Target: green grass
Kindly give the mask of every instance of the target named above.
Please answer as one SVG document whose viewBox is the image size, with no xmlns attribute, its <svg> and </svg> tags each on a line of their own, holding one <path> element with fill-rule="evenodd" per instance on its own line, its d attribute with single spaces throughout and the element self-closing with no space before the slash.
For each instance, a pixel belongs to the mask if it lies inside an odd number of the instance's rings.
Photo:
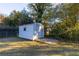
<svg viewBox="0 0 79 59">
<path fill-rule="evenodd" d="M 32 41 L 24 41 L 26 40 L 20 41 L 18 37 L 17 40 L 19 41 L 9 41 L 5 42 L 7 41 L 3 42 L 0 42 L 0 56 L 79 56 L 79 48 L 78 44 L 76 44 L 78 45 L 69 43 L 61 42 L 57 42 L 59 43 L 55 42 L 51 44 L 47 44 L 42 42 Z"/>
</svg>

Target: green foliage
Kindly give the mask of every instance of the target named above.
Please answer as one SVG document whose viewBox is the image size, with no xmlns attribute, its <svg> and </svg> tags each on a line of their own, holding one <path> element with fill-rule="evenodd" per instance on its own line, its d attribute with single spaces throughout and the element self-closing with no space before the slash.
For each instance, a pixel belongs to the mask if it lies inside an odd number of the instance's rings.
<svg viewBox="0 0 79 59">
<path fill-rule="evenodd" d="M 48 18 L 49 18 L 49 15 L 52 13 L 50 11 L 52 10 L 52 4 L 49 3 L 32 3 L 28 5 L 30 9 L 30 11 L 32 11 L 31 15 L 34 17 L 34 19 L 36 22 L 40 22 L 40 23 Z M 50 14 L 48 15 L 48 14 Z M 50 12 L 50 13 L 49 13 Z"/>
<path fill-rule="evenodd" d="M 11 20 L 7 17 L 5 17 L 5 19 L 3 21 L 5 25 L 8 25 L 13 26 L 13 21 Z"/>
<path fill-rule="evenodd" d="M 78 22 L 74 25 L 76 26 L 73 26 L 69 27 L 71 26 L 66 26 L 66 24 L 65 23 L 61 24 L 63 23 L 58 24 L 53 28 L 55 29 L 52 29 L 51 35 L 52 33 L 53 37 L 58 38 L 63 38 L 63 40 L 73 42 L 78 42 L 79 40 L 79 22 Z"/>
<path fill-rule="evenodd" d="M 5 25 L 12 26 L 18 26 L 19 24 L 19 18 L 21 17 L 21 13 L 18 11 L 15 10 L 11 12 L 9 16 L 5 17 L 5 19 L 3 21 Z"/>
<path fill-rule="evenodd" d="M 21 13 L 21 17 L 19 19 L 19 24 L 21 25 L 31 23 L 34 21 L 30 18 L 32 17 L 29 17 L 29 13 L 25 10 L 25 8 L 19 13 Z"/>
<path fill-rule="evenodd" d="M 9 16 L 5 17 L 5 19 L 3 21 L 5 25 L 14 26 L 18 26 L 24 24 L 26 24 L 33 21 L 29 19 L 31 18 L 29 17 L 26 10 L 24 9 L 20 12 L 15 10 L 11 12 Z"/>
<path fill-rule="evenodd" d="M 62 39 L 66 41 L 70 42 L 68 41 L 73 42 L 79 42 L 79 36 L 78 38 L 79 34 L 79 16 L 78 18 L 79 14 L 79 7 L 78 9 L 79 5 L 79 4 L 61 4 L 60 7 L 59 7 L 57 12 L 53 12 L 57 14 L 54 16 L 57 16 L 55 17 L 60 19 L 59 22 L 61 19 L 61 22 L 55 23 L 53 24 L 51 29 L 53 30 L 50 32 L 50 36 L 57 38 L 64 38 Z"/>
</svg>

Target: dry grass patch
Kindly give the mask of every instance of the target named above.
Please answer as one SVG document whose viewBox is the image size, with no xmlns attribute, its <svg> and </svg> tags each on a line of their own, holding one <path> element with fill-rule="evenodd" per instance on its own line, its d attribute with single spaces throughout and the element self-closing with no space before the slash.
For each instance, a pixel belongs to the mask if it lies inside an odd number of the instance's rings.
<svg viewBox="0 0 79 59">
<path fill-rule="evenodd" d="M 8 55 L 17 56 L 15 55 L 20 56 L 28 56 L 29 55 L 30 56 L 35 55 L 36 57 L 36 55 L 40 56 L 40 55 L 44 56 L 45 55 L 49 55 L 49 56 L 53 55 L 56 56 L 54 55 L 58 56 L 57 55 L 61 56 L 66 55 L 79 55 L 78 51 L 79 53 L 79 44 L 73 44 L 75 43 L 71 44 L 73 43 L 58 42 L 53 42 L 52 44 L 42 43 L 44 42 L 31 41 L 27 41 L 23 40 L 25 41 L 21 41 L 17 40 L 19 41 L 12 41 L 14 42 L 10 41 L 11 42 L 7 41 L 8 42 L 4 41 L 6 42 L 0 42 L 0 55 Z"/>
</svg>

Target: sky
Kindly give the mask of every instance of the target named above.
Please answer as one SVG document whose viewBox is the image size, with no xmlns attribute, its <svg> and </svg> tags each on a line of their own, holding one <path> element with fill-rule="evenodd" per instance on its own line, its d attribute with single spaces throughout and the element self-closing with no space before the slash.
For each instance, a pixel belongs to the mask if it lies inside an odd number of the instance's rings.
<svg viewBox="0 0 79 59">
<path fill-rule="evenodd" d="M 0 3 L 0 14 L 8 15 L 14 10 L 19 11 L 23 10 L 24 7 L 28 12 L 27 3 Z M 56 3 L 55 5 L 57 5 Z"/>
<path fill-rule="evenodd" d="M 20 11 L 24 9 L 22 8 L 26 8 L 27 10 L 27 4 L 23 3 L 0 3 L 0 13 L 5 15 L 9 15 L 11 11 L 12 12 L 14 10 Z"/>
</svg>

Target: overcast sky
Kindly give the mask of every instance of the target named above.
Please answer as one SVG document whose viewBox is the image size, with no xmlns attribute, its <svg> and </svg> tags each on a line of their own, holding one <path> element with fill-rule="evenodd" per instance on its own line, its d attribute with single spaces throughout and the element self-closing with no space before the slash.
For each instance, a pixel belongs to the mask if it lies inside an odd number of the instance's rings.
<svg viewBox="0 0 79 59">
<path fill-rule="evenodd" d="M 16 10 L 20 11 L 24 8 L 28 9 L 27 8 L 27 4 L 21 3 L 0 3 L 0 13 L 4 14 L 5 15 L 9 15 L 12 10 Z"/>
</svg>

